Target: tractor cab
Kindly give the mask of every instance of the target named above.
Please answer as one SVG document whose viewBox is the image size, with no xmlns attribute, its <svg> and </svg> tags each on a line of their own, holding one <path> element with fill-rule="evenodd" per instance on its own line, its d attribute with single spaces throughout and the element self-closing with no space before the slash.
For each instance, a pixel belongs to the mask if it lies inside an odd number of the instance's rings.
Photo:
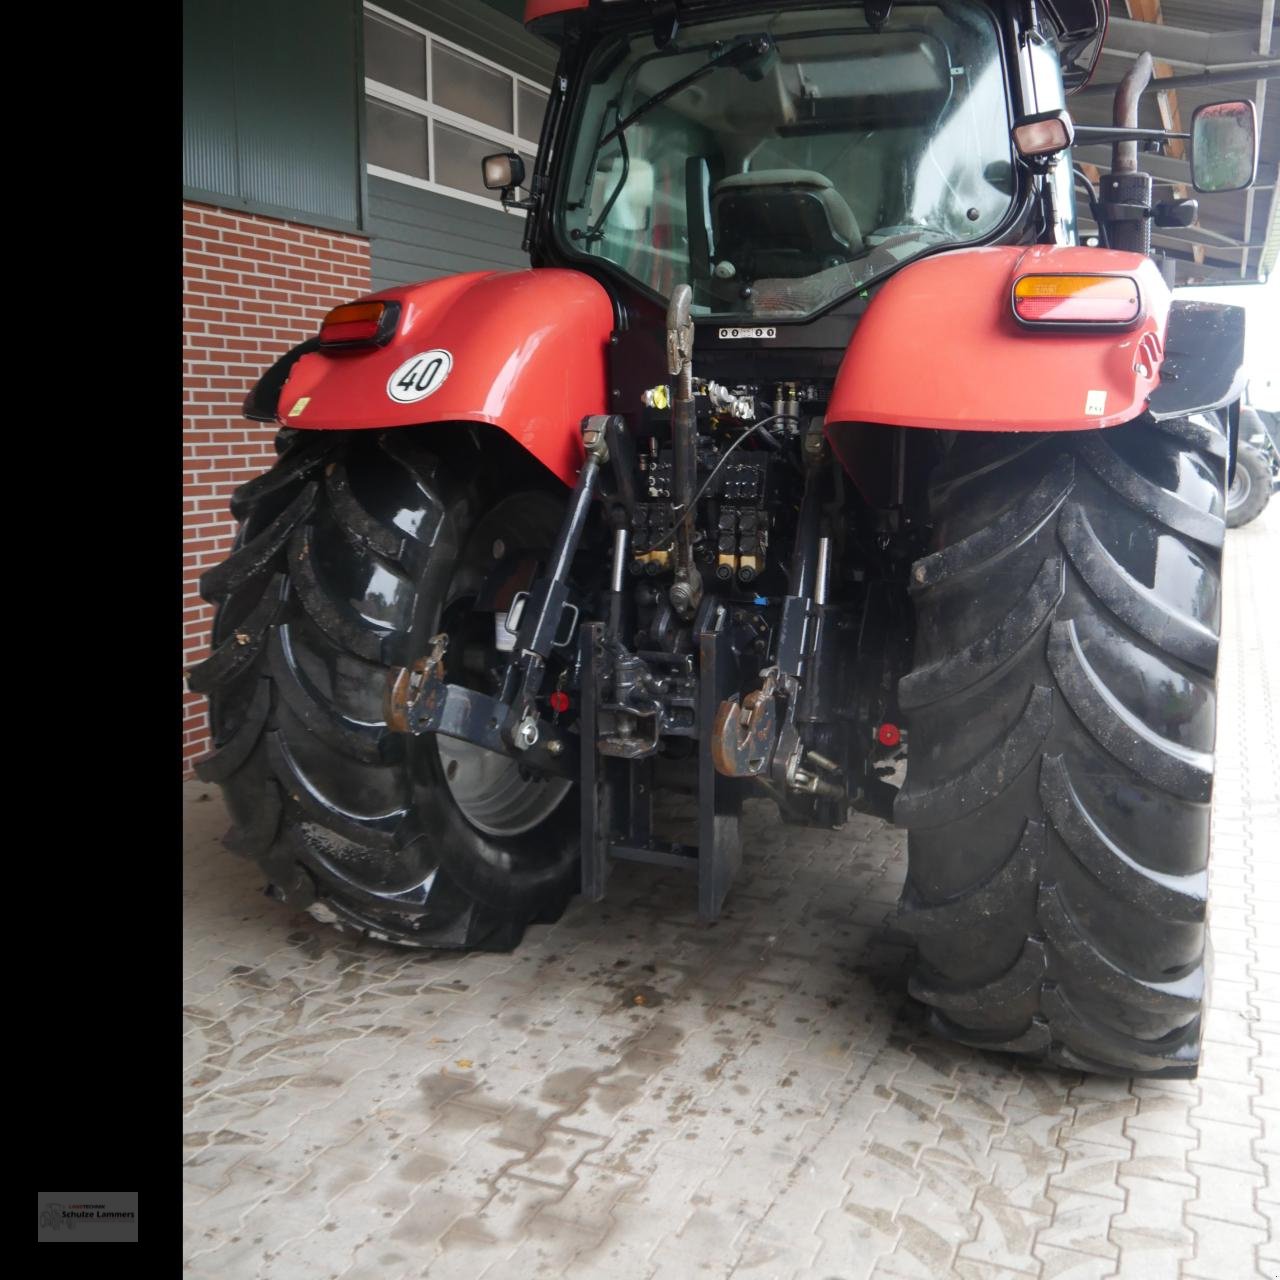
<svg viewBox="0 0 1280 1280">
<path fill-rule="evenodd" d="M 1060 4 L 1031 51 L 1015 38 L 1028 6 L 977 3 L 743 4 L 543 3 L 530 3 L 528 20 L 565 45 L 559 94 L 533 186 L 537 249 L 550 261 L 633 283 L 663 299 L 681 282 L 692 286 L 694 316 L 763 321 L 806 318 L 923 254 L 1007 238 L 1027 222 L 1031 175 L 1015 152 L 1011 130 L 1023 114 L 1064 108 L 1064 90 L 1096 56 L 1102 33 L 1102 10 L 1092 3 Z M 1073 183 L 1056 176 L 1058 236 L 1073 234 Z"/>
<path fill-rule="evenodd" d="M 571 141 L 553 199 L 552 232 L 568 255 L 605 265 L 664 297 L 680 282 L 693 286 L 695 315 L 776 319 L 807 315 L 864 285 L 887 268 L 939 246 L 969 244 L 991 236 L 1011 217 L 1015 195 L 1008 107 L 997 26 L 977 7 L 925 5 L 902 11 L 878 28 L 858 9 L 801 6 L 705 22 L 658 51 L 647 28 L 602 39 L 582 70 L 583 87 L 569 131 Z"/>
<path fill-rule="evenodd" d="M 1107 247 L 1149 253 L 1151 221 L 1193 219 L 1195 206 L 1154 208 L 1150 183 L 1136 168 L 1137 131 L 1137 101 L 1153 71 L 1140 59 L 1117 100 L 1116 129 L 1075 130 L 1066 109 L 1067 95 L 1087 82 L 1099 56 L 1108 18 L 1105 0 L 870 0 L 866 3 L 749 3 L 744 0 L 529 0 L 525 21 L 562 44 L 562 58 L 527 199 L 516 200 L 525 165 L 515 154 L 486 161 L 486 181 L 532 215 L 528 239 L 535 263 L 588 271 L 617 293 L 667 300 L 679 283 L 692 287 L 694 316 L 738 321 L 804 321 L 916 259 L 947 250 L 993 244 L 1077 244 L 1076 192 L 1086 191 Z M 1230 190 L 1250 185 L 1257 123 L 1250 103 L 1208 107 L 1188 136 L 1200 190 Z M 1069 157 L 1078 133 L 1081 141 L 1116 142 L 1116 181 L 1103 192 L 1081 184 Z"/>
</svg>

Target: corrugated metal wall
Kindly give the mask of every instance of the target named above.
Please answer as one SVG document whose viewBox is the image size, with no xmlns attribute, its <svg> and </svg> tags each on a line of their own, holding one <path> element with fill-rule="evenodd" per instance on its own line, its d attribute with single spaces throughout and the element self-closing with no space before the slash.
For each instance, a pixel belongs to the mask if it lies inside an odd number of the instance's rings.
<svg viewBox="0 0 1280 1280">
<path fill-rule="evenodd" d="M 527 257 L 520 247 L 524 219 L 371 175 L 368 182 L 373 287 L 379 289 L 460 272 L 529 266 Z"/>
<path fill-rule="evenodd" d="M 529 265 L 520 247 L 524 218 L 372 175 L 368 178 L 368 230 L 371 237 L 373 283 L 376 289 L 460 272 Z M 554 70 L 556 50 L 548 42 L 529 35 L 518 23 L 473 0 L 378 0 L 379 6 L 545 86 L 549 84 Z"/>
<path fill-rule="evenodd" d="M 358 0 L 183 0 L 184 192 L 187 198 L 349 230 L 362 229 L 362 176 L 359 137 L 361 7 Z"/>
</svg>

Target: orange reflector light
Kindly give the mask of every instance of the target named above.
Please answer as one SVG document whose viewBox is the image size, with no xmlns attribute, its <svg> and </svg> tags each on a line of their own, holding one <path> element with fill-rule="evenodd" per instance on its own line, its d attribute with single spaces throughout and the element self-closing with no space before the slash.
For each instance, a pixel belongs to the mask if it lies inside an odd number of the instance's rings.
<svg viewBox="0 0 1280 1280">
<path fill-rule="evenodd" d="M 394 314 L 385 302 L 357 302 L 342 305 L 330 311 L 323 320 L 320 332 L 320 342 L 322 346 L 340 346 L 373 343 L 390 336 L 390 328 L 394 323 Z"/>
<path fill-rule="evenodd" d="M 1137 280 L 1126 276 L 1078 275 L 1032 275 L 1019 278 L 1014 287 L 1013 308 L 1018 319 L 1029 324 L 1130 326 L 1141 318 L 1143 307 Z"/>
</svg>

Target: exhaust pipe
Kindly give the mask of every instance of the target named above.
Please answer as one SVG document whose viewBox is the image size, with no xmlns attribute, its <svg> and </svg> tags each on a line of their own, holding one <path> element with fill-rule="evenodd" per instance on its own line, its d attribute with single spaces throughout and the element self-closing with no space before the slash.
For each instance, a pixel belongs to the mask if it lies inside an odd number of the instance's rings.
<svg viewBox="0 0 1280 1280">
<path fill-rule="evenodd" d="M 1139 124 L 1139 109 L 1141 97 L 1149 86 L 1154 76 L 1154 62 L 1149 52 L 1144 52 L 1135 62 L 1119 84 L 1114 101 L 1113 122 L 1116 127 L 1136 129 Z M 1130 174 L 1138 172 L 1138 143 L 1134 141 L 1117 141 L 1113 147 L 1112 174 Z"/>
<path fill-rule="evenodd" d="M 1138 145 L 1136 141 L 1116 141 L 1113 147 L 1112 171 L 1103 184 L 1102 199 L 1102 214 L 1107 223 L 1108 241 L 1112 248 L 1151 256 L 1153 185 L 1152 175 L 1138 171 Z M 1135 62 L 1119 85 L 1114 102 L 1113 119 L 1115 127 L 1130 129 L 1138 128 L 1140 100 L 1154 77 L 1154 63 L 1151 54 L 1144 52 Z"/>
</svg>

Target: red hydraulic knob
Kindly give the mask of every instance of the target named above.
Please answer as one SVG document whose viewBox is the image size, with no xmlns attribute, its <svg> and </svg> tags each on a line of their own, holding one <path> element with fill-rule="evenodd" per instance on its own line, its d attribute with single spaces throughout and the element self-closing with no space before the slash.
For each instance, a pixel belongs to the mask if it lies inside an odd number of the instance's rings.
<svg viewBox="0 0 1280 1280">
<path fill-rule="evenodd" d="M 885 721 L 878 729 L 877 738 L 881 745 L 890 748 L 899 745 L 901 738 L 901 732 L 898 726 Z"/>
</svg>

